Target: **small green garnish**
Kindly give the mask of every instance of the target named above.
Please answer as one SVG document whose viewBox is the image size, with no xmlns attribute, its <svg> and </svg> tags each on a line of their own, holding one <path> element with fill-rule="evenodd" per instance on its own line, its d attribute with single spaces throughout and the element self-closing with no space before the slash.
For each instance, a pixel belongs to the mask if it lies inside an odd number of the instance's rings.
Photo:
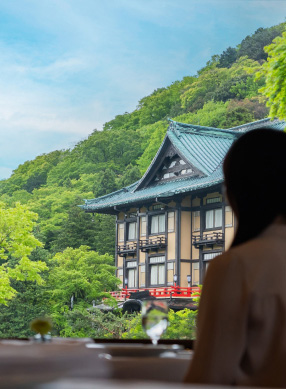
<svg viewBox="0 0 286 389">
<path fill-rule="evenodd" d="M 30 326 L 31 330 L 43 336 L 44 335 L 51 331 L 52 325 L 52 323 L 50 319 L 48 318 L 42 317 L 44 318 L 37 318 L 33 320 L 30 324 Z"/>
</svg>

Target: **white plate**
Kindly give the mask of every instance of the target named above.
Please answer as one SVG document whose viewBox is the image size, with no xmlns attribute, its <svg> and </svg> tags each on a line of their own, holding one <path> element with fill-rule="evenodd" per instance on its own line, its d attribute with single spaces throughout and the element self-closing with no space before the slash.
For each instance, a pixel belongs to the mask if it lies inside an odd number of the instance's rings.
<svg viewBox="0 0 286 389">
<path fill-rule="evenodd" d="M 149 344 L 143 344 L 137 343 L 131 344 L 127 343 L 123 344 L 111 343 L 89 343 L 85 346 L 90 349 L 95 349 L 101 353 L 105 353 L 111 355 L 111 356 L 130 357 L 134 356 L 139 357 L 159 356 L 161 354 L 168 351 L 171 352 L 177 352 L 183 349 L 183 347 L 179 345 L 175 344 L 171 345 L 156 345 L 156 346 Z"/>
</svg>

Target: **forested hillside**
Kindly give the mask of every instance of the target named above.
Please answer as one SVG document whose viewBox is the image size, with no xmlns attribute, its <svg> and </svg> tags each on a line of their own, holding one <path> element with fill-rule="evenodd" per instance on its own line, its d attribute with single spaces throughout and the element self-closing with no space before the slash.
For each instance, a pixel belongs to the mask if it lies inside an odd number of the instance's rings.
<svg viewBox="0 0 286 389">
<path fill-rule="evenodd" d="M 168 118 L 187 123 L 224 128 L 228 128 L 267 117 L 269 112 L 266 106 L 266 99 L 258 92 L 265 82 L 263 76 L 257 81 L 256 76 L 268 56 L 262 48 L 270 44 L 275 37 L 282 34 L 284 23 L 267 29 L 260 28 L 252 35 L 247 37 L 235 48 L 228 47 L 222 54 L 213 56 L 207 64 L 194 75 L 189 75 L 165 88 L 156 89 L 151 95 L 141 99 L 133 112 L 119 115 L 105 124 L 103 131 L 94 131 L 87 139 L 80 142 L 71 150 L 59 150 L 39 156 L 32 161 L 27 161 L 17 168 L 9 179 L 0 181 L 0 200 L 3 204 L 3 209 L 13 208 L 18 201 L 28 210 L 38 214 L 38 220 L 34 227 L 34 235 L 43 244 L 35 249 L 29 257 L 31 261 L 45 263 L 47 270 L 43 270 L 42 277 L 45 283 L 41 285 L 31 280 L 11 276 L 11 284 L 14 290 L 20 292 L 14 298 L 6 301 L 7 306 L 0 305 L 0 336 L 25 336 L 31 333 L 27 330 L 27 322 L 36 316 L 46 313 L 52 314 L 57 324 L 56 333 L 75 335 L 79 333 L 66 329 L 72 327 L 69 310 L 71 295 L 77 305 L 85 308 L 91 305 L 91 301 L 102 298 L 104 291 L 116 288 L 117 281 L 113 275 L 114 234 L 115 225 L 113 216 L 103 215 L 92 215 L 83 213 L 78 206 L 83 203 L 83 198 L 92 198 L 104 195 L 133 182 L 140 178 L 152 160 L 166 132 L 168 125 Z M 7 263 L 13 270 L 15 259 L 8 254 L 4 257 L 0 255 L 0 264 Z M 92 276 L 93 269 L 99 269 L 96 276 Z M 80 246 L 88 246 L 97 253 L 91 252 L 85 247 Z M 64 319 L 62 312 L 67 312 Z"/>
</svg>

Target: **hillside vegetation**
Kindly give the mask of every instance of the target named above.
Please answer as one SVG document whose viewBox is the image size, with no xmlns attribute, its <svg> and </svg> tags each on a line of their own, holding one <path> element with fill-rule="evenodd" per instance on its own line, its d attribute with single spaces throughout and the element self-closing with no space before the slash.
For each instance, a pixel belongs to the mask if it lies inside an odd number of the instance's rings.
<svg viewBox="0 0 286 389">
<path fill-rule="evenodd" d="M 77 262 L 80 255 L 88 261 L 90 268 L 102 268 L 104 260 L 110 268 L 101 270 L 109 280 L 106 284 L 105 290 L 116 288 L 117 280 L 112 278 L 112 257 L 114 253 L 115 225 L 113 216 L 84 214 L 78 206 L 86 198 L 92 198 L 104 195 L 138 180 L 149 165 L 165 135 L 168 125 L 168 118 L 183 122 L 215 127 L 228 128 L 267 117 L 270 111 L 266 106 L 266 98 L 259 93 L 259 89 L 265 85 L 265 78 L 255 79 L 267 57 L 264 46 L 269 45 L 275 37 L 282 35 L 284 23 L 267 29 L 260 28 L 252 35 L 247 37 L 235 48 L 229 47 L 220 55 L 213 56 L 207 64 L 194 75 L 185 77 L 167 87 L 156 89 L 151 95 L 142 98 L 133 112 L 119 115 L 105 124 L 103 131 L 94 130 L 90 136 L 69 150 L 59 150 L 39 156 L 32 161 L 27 161 L 17 168 L 9 179 L 0 181 L 0 200 L 7 207 L 15 207 L 17 201 L 39 216 L 34 232 L 36 238 L 42 243 L 42 247 L 35 249 L 30 256 L 31 261 L 43 261 L 49 269 L 43 272 L 44 285 L 39 285 L 27 280 L 11 280 L 14 290 L 20 292 L 5 306 L 0 307 L 0 315 L 5 319 L 0 326 L 0 337 L 7 335 L 7 323 L 13 321 L 12 330 L 10 325 L 9 336 L 20 334 L 24 336 L 30 333 L 25 329 L 24 315 L 26 322 L 39 314 L 52 313 L 57 321 L 57 333 L 67 333 L 63 330 L 68 323 L 59 318 L 59 313 L 68 312 L 70 303 L 69 296 L 73 295 L 75 303 L 85 307 L 91 304 L 93 291 L 98 298 L 103 297 L 99 290 L 105 282 L 95 279 L 87 280 L 88 269 L 81 263 Z M 81 274 L 82 284 L 69 289 L 68 296 L 64 291 L 64 286 L 61 281 L 70 269 L 77 269 Z M 67 256 L 74 262 L 68 270 L 65 260 Z M 70 273 L 66 278 L 71 283 L 77 278 Z M 94 257 L 90 256 L 86 245 L 95 251 Z"/>
</svg>

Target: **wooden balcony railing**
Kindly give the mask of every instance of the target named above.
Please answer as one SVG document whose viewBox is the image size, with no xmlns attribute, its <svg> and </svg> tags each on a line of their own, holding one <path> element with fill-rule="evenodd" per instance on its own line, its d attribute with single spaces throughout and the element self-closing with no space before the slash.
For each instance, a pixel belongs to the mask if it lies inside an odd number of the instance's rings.
<svg viewBox="0 0 286 389">
<path fill-rule="evenodd" d="M 166 239 L 165 237 L 154 237 L 149 239 L 141 240 L 139 242 L 139 247 L 142 252 L 147 252 L 152 250 L 156 250 L 164 248 L 167 246 Z"/>
<path fill-rule="evenodd" d="M 119 256 L 134 255 L 136 254 L 137 250 L 137 242 L 131 242 L 133 243 L 128 243 L 124 245 L 117 245 L 117 253 Z"/>
<path fill-rule="evenodd" d="M 210 233 L 204 233 L 200 235 L 196 236 L 193 237 L 193 241 L 192 243 L 196 248 L 200 248 L 203 246 L 209 246 L 213 247 L 214 245 L 223 246 L 224 244 L 225 239 L 224 238 L 224 234 L 221 232 L 212 232 Z"/>
<path fill-rule="evenodd" d="M 119 291 L 110 292 L 111 296 L 116 298 L 117 300 L 122 301 L 129 298 L 131 293 L 145 291 L 149 291 L 151 297 L 152 296 L 158 298 L 192 298 L 197 296 L 201 292 L 200 287 L 182 287 L 174 285 L 169 287 L 151 288 L 130 289 L 124 288 Z"/>
</svg>

